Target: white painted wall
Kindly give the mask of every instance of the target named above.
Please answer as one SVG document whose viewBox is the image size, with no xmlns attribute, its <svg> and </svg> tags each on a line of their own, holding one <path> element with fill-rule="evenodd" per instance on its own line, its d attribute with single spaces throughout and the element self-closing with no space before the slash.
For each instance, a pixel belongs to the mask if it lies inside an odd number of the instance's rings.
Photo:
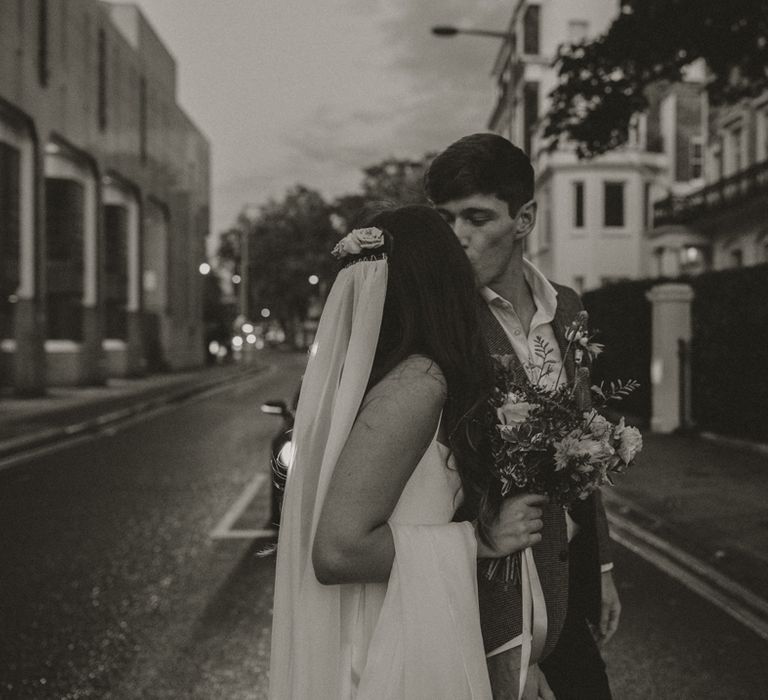
<svg viewBox="0 0 768 700">
<path fill-rule="evenodd" d="M 19 195 L 19 231 L 20 241 L 19 286 L 16 293 L 18 298 L 29 300 L 34 298 L 37 283 L 35 261 L 36 250 L 34 217 L 35 197 L 35 182 L 34 143 L 29 135 L 0 120 L 0 139 L 20 152 L 19 161 L 20 180 Z"/>
</svg>

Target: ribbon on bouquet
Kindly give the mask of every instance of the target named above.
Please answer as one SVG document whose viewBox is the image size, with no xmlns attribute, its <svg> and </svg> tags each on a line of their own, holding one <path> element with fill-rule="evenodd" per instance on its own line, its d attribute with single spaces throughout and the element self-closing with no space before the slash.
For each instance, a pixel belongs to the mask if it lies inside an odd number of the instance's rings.
<svg viewBox="0 0 768 700">
<path fill-rule="evenodd" d="M 521 554 L 521 583 L 522 605 L 522 642 L 518 700 L 522 699 L 528 673 L 529 666 L 538 662 L 541 657 L 545 645 L 547 633 L 547 614 L 545 600 L 543 592 L 531 547 L 527 547 Z"/>
</svg>

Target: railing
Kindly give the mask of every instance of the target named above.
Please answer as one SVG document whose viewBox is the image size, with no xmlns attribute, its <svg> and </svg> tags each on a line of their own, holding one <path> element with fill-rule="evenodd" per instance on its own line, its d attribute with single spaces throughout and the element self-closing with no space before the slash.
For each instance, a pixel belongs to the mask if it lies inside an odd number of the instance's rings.
<svg viewBox="0 0 768 700">
<path fill-rule="evenodd" d="M 763 161 L 735 174 L 725 178 L 683 197 L 671 196 L 654 204 L 654 227 L 670 224 L 679 224 L 688 223 L 707 213 L 712 213 L 761 194 L 768 194 L 768 161 Z"/>
</svg>

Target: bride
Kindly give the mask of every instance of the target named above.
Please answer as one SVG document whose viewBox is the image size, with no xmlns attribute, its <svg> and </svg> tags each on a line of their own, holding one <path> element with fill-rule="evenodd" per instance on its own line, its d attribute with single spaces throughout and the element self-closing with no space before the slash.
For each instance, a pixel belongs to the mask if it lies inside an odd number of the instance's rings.
<svg viewBox="0 0 768 700">
<path fill-rule="evenodd" d="M 487 398 L 493 381 L 489 355 L 477 319 L 477 294 L 471 266 L 450 227 L 429 207 L 410 206 L 377 214 L 370 228 L 353 231 L 334 249 L 343 266 L 328 297 L 301 390 L 294 433 L 297 446 L 288 479 L 278 547 L 270 673 L 271 700 L 486 700 L 491 696 L 478 616 L 476 558 L 502 556 L 540 541 L 537 503 L 529 495 L 525 519 L 514 516 L 512 498 L 484 536 L 472 522 L 451 522 L 461 499 L 477 499 L 483 475 L 481 461 L 473 447 L 479 423 L 472 418 Z"/>
</svg>

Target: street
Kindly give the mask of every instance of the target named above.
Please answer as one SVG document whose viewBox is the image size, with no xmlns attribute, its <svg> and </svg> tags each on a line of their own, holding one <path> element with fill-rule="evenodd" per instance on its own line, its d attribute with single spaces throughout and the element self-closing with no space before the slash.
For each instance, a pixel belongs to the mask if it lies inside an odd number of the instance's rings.
<svg viewBox="0 0 768 700">
<path fill-rule="evenodd" d="M 269 481 L 258 474 L 268 475 L 268 442 L 279 427 L 279 419 L 259 413 L 262 401 L 293 396 L 305 357 L 274 352 L 264 356 L 269 368 L 241 383 L 199 397 L 0 472 L 0 698 L 140 698 L 259 699 L 266 697 L 274 558 L 262 553 L 272 539 L 237 536 L 237 529 L 269 528 Z M 621 628 L 605 653 L 616 700 L 755 699 L 764 697 L 768 686 L 768 643 L 711 604 L 629 551 L 616 545 L 616 576 L 624 607 Z"/>
</svg>

